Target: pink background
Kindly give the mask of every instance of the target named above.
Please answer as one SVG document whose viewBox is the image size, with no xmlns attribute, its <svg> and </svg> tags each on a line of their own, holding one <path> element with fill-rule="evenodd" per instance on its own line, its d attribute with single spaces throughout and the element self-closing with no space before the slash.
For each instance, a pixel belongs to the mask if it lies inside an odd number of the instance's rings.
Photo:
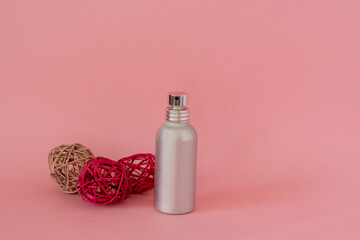
<svg viewBox="0 0 360 240">
<path fill-rule="evenodd" d="M 212 0 L 172 1 L 166 0 L 82 1 L 22 1 L 0 0 L 0 139 L 1 161 L 0 184 L 0 238 L 5 239 L 133 239 L 284 239 L 288 240 L 321 239 L 360 239 L 360 89 L 360 1 L 328 0 L 256 0 L 240 1 Z M 158 213 L 153 208 L 153 191 L 134 196 L 121 204 L 109 206 L 96 206 L 83 202 L 79 196 L 62 193 L 49 176 L 47 154 L 54 146 L 79 142 L 91 148 L 96 155 L 117 159 L 137 152 L 154 152 L 154 134 L 164 119 L 167 91 L 182 90 L 189 92 L 191 120 L 199 135 L 197 210 L 189 215 L 174 216 Z"/>
</svg>

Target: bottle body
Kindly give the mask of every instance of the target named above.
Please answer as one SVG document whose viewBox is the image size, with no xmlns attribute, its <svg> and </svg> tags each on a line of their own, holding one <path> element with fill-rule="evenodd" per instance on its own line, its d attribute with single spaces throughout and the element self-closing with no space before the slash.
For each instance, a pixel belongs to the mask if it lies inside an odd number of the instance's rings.
<svg viewBox="0 0 360 240">
<path fill-rule="evenodd" d="M 159 129 L 156 136 L 156 153 L 155 176 L 155 194 L 154 205 L 156 209 L 162 212 L 172 214 L 182 214 L 190 212 L 195 208 L 196 182 L 196 169 L 197 147 L 197 135 L 195 130 L 189 122 L 176 122 L 166 121 Z"/>
</svg>

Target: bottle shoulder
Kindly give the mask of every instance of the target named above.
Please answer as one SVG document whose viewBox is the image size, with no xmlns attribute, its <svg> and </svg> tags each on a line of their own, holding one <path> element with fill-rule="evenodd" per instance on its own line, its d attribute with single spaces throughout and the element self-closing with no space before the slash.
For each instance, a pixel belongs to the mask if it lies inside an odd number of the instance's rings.
<svg viewBox="0 0 360 240">
<path fill-rule="evenodd" d="M 165 123 L 160 126 L 157 132 L 157 136 L 158 138 L 164 136 L 174 136 L 190 138 L 189 137 L 196 139 L 197 139 L 197 134 L 195 129 L 189 122 L 183 123 L 174 123 L 166 121 Z"/>
<path fill-rule="evenodd" d="M 195 128 L 188 122 L 179 123 L 175 123 L 166 121 L 166 122 L 162 124 L 159 128 L 159 130 L 162 129 L 173 129 L 188 130 L 192 130 L 196 132 Z"/>
</svg>

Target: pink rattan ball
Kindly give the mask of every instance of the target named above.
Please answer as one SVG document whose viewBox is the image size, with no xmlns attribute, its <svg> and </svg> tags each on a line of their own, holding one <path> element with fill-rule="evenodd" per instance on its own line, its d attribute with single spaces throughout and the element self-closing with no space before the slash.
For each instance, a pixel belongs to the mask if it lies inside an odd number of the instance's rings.
<svg viewBox="0 0 360 240">
<path fill-rule="evenodd" d="M 131 193 L 130 183 L 128 177 L 128 171 L 126 167 L 122 164 L 118 162 L 102 157 L 96 157 L 89 160 L 83 167 L 77 181 L 77 190 L 81 197 L 86 201 L 90 203 L 97 204 L 103 204 L 116 203 L 121 202 L 129 197 Z"/>
<path fill-rule="evenodd" d="M 126 157 L 119 160 L 119 162 L 124 164 L 128 168 L 129 172 L 129 176 L 131 183 L 131 188 L 133 193 L 141 193 L 147 190 L 152 188 L 154 185 L 155 160 L 155 156 L 150 153 L 140 153 L 142 154 L 137 154 Z"/>
</svg>

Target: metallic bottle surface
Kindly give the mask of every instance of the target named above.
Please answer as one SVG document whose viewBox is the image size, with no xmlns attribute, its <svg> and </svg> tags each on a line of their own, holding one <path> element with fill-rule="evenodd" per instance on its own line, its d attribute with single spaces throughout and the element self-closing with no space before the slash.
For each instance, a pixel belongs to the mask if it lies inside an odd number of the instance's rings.
<svg viewBox="0 0 360 240">
<path fill-rule="evenodd" d="M 167 110 L 167 117 L 166 121 L 159 129 L 156 136 L 155 192 L 154 205 L 156 209 L 162 212 L 172 214 L 183 214 L 193 211 L 195 207 L 196 169 L 197 147 L 197 135 L 195 130 L 188 121 L 189 117 L 188 109 L 185 107 L 187 102 L 187 94 L 179 92 L 169 93 L 169 106 Z"/>
</svg>

